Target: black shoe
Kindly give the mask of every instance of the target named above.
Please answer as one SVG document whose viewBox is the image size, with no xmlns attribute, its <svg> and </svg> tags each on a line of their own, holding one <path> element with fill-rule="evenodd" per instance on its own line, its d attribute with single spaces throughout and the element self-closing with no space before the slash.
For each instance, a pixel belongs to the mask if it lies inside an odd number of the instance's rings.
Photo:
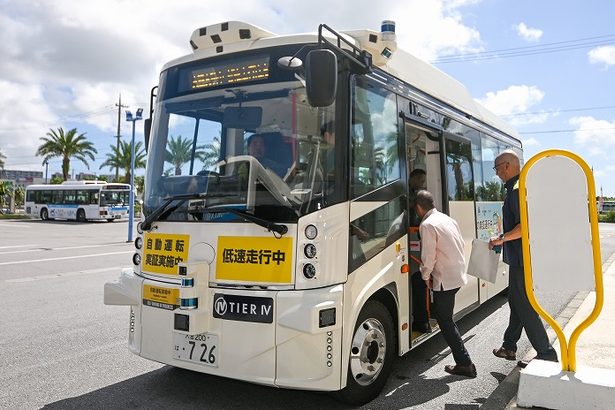
<svg viewBox="0 0 615 410">
<path fill-rule="evenodd" d="M 516 352 L 505 348 L 503 347 L 498 348 L 500 349 L 493 349 L 493 353 L 496 357 L 503 358 L 507 360 L 516 360 Z"/>
<path fill-rule="evenodd" d="M 450 374 L 462 376 L 472 378 L 476 378 L 477 374 L 476 368 L 474 364 L 471 364 L 467 366 L 455 365 L 456 366 L 448 365 L 445 366 L 445 371 Z"/>
<path fill-rule="evenodd" d="M 417 322 L 413 323 L 412 328 L 412 330 L 417 331 L 423 333 L 431 333 L 432 330 L 430 324 L 427 322 Z"/>
<path fill-rule="evenodd" d="M 523 369 L 526 368 L 529 363 L 532 359 L 528 360 L 521 360 L 517 362 L 517 366 Z"/>
<path fill-rule="evenodd" d="M 558 362 L 558 360 L 557 356 L 553 357 L 553 356 L 547 358 L 543 358 L 537 356 L 533 358 L 528 360 L 521 360 L 517 362 L 517 366 L 523 369 L 526 368 L 530 361 L 537 359 L 541 360 L 554 362 Z"/>
</svg>

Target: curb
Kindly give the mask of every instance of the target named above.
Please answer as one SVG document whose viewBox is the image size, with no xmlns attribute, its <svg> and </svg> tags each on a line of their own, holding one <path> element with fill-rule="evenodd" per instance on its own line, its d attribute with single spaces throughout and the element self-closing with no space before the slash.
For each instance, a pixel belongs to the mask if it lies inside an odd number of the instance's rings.
<svg viewBox="0 0 615 410">
<path fill-rule="evenodd" d="M 516 366 L 511 373 L 503 380 L 485 402 L 480 407 L 487 409 L 499 409 L 497 408 L 512 409 L 521 408 L 516 405 L 520 368 Z M 564 329 L 570 320 L 575 314 L 581 305 L 589 295 L 590 291 L 579 291 L 570 301 L 555 319 L 558 324 Z M 602 266 L 603 274 L 611 265 L 615 263 L 615 253 L 614 251 Z M 547 334 L 550 342 L 553 343 L 556 339 L 555 331 L 550 326 L 547 330 Z M 507 403 L 502 396 L 514 389 L 514 396 Z M 536 353 L 531 348 L 523 358 L 523 360 L 531 359 Z"/>
</svg>

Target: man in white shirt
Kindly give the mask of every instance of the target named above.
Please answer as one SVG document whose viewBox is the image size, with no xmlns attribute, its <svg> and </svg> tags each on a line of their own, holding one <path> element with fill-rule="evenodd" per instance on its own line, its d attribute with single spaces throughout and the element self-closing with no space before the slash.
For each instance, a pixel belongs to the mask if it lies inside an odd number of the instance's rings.
<svg viewBox="0 0 615 410">
<path fill-rule="evenodd" d="M 461 287 L 467 283 L 464 256 L 464 242 L 458 225 L 455 220 L 435 209 L 433 196 L 427 190 L 422 190 L 417 193 L 415 204 L 416 211 L 421 220 L 419 230 L 421 238 L 421 259 L 422 263 L 420 269 L 422 278 L 433 292 L 433 312 L 442 333 L 453 354 L 456 365 L 446 365 L 444 370 L 448 373 L 468 377 L 476 377 L 476 369 L 465 347 L 457 326 L 453 320 L 453 314 L 455 299 L 455 295 Z"/>
</svg>

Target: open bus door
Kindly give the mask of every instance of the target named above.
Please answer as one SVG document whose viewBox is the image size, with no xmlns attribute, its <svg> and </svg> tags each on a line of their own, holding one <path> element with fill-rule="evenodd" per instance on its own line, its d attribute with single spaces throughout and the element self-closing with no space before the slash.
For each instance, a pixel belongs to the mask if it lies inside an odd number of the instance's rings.
<svg viewBox="0 0 615 410">
<path fill-rule="evenodd" d="M 426 189 L 431 192 L 434 197 L 436 207 L 444 212 L 448 211 L 446 178 L 442 178 L 444 165 L 442 130 L 435 124 L 429 122 L 418 116 L 404 114 L 405 153 L 408 187 L 408 248 L 409 271 L 408 284 L 410 291 L 409 316 L 411 320 L 411 345 L 425 339 L 428 334 L 416 324 L 425 325 L 425 320 L 429 323 L 431 328 L 437 327 L 435 320 L 430 318 L 430 303 L 429 290 L 424 286 L 419 274 L 420 256 L 421 251 L 419 233 L 420 220 L 414 208 L 414 199 L 419 189 Z M 424 179 L 420 178 L 424 171 Z"/>
</svg>

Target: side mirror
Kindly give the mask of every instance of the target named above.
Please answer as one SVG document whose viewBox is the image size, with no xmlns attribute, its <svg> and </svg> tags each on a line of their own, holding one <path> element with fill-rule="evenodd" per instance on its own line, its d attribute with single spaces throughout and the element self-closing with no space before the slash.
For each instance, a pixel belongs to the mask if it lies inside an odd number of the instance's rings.
<svg viewBox="0 0 615 410">
<path fill-rule="evenodd" d="M 325 107 L 331 105 L 335 99 L 337 88 L 337 57 L 331 50 L 325 49 L 317 49 L 309 52 L 306 57 L 305 69 L 306 81 L 306 91 L 309 104 L 314 107 Z"/>
<path fill-rule="evenodd" d="M 151 130 L 152 120 L 151 118 L 148 118 L 144 120 L 144 135 L 145 149 L 147 153 L 149 143 L 149 139 Z"/>
</svg>

